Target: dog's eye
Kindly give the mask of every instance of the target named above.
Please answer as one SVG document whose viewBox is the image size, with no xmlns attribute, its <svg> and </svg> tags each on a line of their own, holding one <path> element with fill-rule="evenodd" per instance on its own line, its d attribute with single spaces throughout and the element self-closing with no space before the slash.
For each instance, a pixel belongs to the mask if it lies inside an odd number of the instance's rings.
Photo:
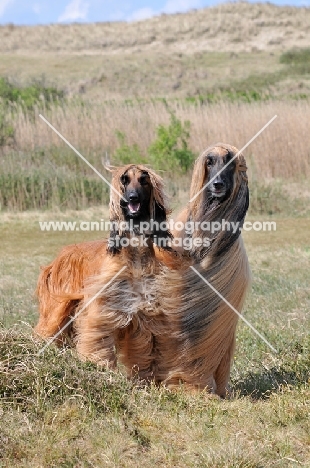
<svg viewBox="0 0 310 468">
<path fill-rule="evenodd" d="M 230 160 L 231 162 L 232 156 L 229 152 L 223 159 L 224 164 L 227 164 Z"/>
<path fill-rule="evenodd" d="M 147 176 L 142 176 L 139 181 L 141 185 L 147 185 L 148 183 L 148 181 Z"/>
<path fill-rule="evenodd" d="M 213 159 L 209 158 L 207 159 L 207 163 L 206 163 L 208 167 L 212 166 L 214 162 Z"/>
<path fill-rule="evenodd" d="M 129 179 L 128 175 L 124 174 L 123 174 L 120 179 L 123 186 L 124 184 L 124 186 L 128 185 L 129 181 Z"/>
<path fill-rule="evenodd" d="M 225 165 L 228 164 L 228 169 L 232 171 L 235 169 L 236 163 L 234 159 L 232 162 L 232 158 L 231 155 L 227 155 L 227 157 L 223 160 L 225 161 L 223 161 Z"/>
<path fill-rule="evenodd" d="M 141 185 L 145 185 L 149 184 L 149 182 L 148 177 L 149 177 L 147 173 L 143 173 L 140 178 L 139 181 Z"/>
</svg>

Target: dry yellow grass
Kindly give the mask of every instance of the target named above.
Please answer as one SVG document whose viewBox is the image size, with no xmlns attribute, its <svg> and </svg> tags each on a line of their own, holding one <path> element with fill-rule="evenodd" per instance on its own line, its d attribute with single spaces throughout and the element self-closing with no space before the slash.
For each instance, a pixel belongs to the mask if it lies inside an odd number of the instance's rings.
<svg viewBox="0 0 310 468">
<path fill-rule="evenodd" d="M 310 177 L 310 137 L 308 123 L 310 119 L 310 105 L 309 101 L 281 102 L 274 102 L 251 104 L 233 104 L 225 103 L 209 106 L 195 106 L 176 103 L 169 105 L 170 110 L 175 111 L 178 118 L 191 121 L 191 136 L 190 147 L 197 153 L 207 146 L 220 141 L 227 142 L 241 149 L 275 114 L 279 116 L 245 151 L 252 180 L 279 178 L 292 179 Z M 42 114 L 80 151 L 86 150 L 91 153 L 97 165 L 101 166 L 101 158 L 105 156 L 106 150 L 112 156 L 117 144 L 115 130 L 124 131 L 129 145 L 137 143 L 144 152 L 155 137 L 155 129 L 160 123 L 168 124 L 170 116 L 166 106 L 160 102 L 147 102 L 140 104 L 130 105 L 111 103 L 103 106 L 93 104 L 88 106 L 72 105 L 63 107 L 57 106 Z M 40 118 L 37 113 L 33 119 L 21 112 L 14 118 L 16 131 L 16 149 L 25 151 L 65 145 L 62 141 Z"/>
</svg>

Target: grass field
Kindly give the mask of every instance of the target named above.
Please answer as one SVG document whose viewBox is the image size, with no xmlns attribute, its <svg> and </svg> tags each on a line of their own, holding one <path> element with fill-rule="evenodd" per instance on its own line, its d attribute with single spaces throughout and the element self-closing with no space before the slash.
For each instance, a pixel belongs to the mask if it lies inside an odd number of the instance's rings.
<svg viewBox="0 0 310 468">
<path fill-rule="evenodd" d="M 1 264 L 1 367 L 1 438 L 3 466 L 60 467 L 90 466 L 127 467 L 160 465 L 167 467 L 271 467 L 310 466 L 309 406 L 310 402 L 309 377 L 310 354 L 309 329 L 310 324 L 309 309 L 310 304 L 309 275 L 310 247 L 309 239 L 310 219 L 273 218 L 278 223 L 276 232 L 245 232 L 244 236 L 253 275 L 253 284 L 244 312 L 245 316 L 269 341 L 277 350 L 276 355 L 243 323 L 239 324 L 236 353 L 232 377 L 233 398 L 229 401 L 212 400 L 205 395 L 188 395 L 181 389 L 174 394 L 164 389 L 148 388 L 127 381 L 123 376 L 96 369 L 94 365 L 80 363 L 71 350 L 57 350 L 51 345 L 42 356 L 36 356 L 43 344 L 32 338 L 32 327 L 37 321 L 37 308 L 32 296 L 40 266 L 53 258 L 62 245 L 99 237 L 93 233 L 41 233 L 37 221 L 51 219 L 98 219 L 104 213 L 94 209 L 82 212 L 56 213 L 51 212 L 14 215 L 4 214 L 0 218 L 2 237 Z"/>
<path fill-rule="evenodd" d="M 310 88 L 309 9 L 240 2 L 177 15 L 167 15 L 136 23 L 106 23 L 20 27 L 9 25 L 0 27 L 0 430 L 0 467 L 69 468 L 108 467 L 223 468 L 310 467 L 310 237 Z M 39 356 L 42 344 L 31 332 L 38 318 L 37 305 L 33 295 L 40 267 L 53 259 L 63 245 L 103 237 L 103 232 L 41 232 L 38 221 L 96 221 L 108 218 L 108 188 L 40 118 L 40 112 L 101 172 L 110 177 L 102 165 L 124 163 L 128 154 L 151 163 L 150 148 L 161 126 L 168 128 L 172 113 L 182 123 L 189 121 L 188 145 L 194 157 L 208 145 L 222 141 L 241 147 L 276 114 L 278 118 L 244 152 L 249 170 L 250 208 L 247 221 L 277 221 L 275 232 L 243 232 L 253 277 L 252 285 L 243 314 L 276 349 L 276 354 L 241 321 L 238 326 L 237 345 L 231 379 L 232 399 L 221 401 L 204 393 L 194 395 L 186 393 L 183 388 L 173 392 L 126 379 L 121 371 L 113 373 L 79 361 L 73 350 L 49 347 Z M 162 171 L 174 213 L 188 201 L 191 170 L 174 170 L 168 154 L 166 170 Z"/>
</svg>

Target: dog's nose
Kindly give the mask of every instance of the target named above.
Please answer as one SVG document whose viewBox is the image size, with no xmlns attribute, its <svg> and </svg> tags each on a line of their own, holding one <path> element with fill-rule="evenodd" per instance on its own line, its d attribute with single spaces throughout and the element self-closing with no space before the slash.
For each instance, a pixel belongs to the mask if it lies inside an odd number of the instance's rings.
<svg viewBox="0 0 310 468">
<path fill-rule="evenodd" d="M 224 182 L 221 180 L 218 180 L 214 181 L 213 185 L 216 190 L 222 189 L 224 186 Z"/>
<path fill-rule="evenodd" d="M 131 192 L 130 192 L 128 197 L 130 202 L 135 202 L 139 200 L 139 197 L 137 192 L 133 191 Z"/>
</svg>

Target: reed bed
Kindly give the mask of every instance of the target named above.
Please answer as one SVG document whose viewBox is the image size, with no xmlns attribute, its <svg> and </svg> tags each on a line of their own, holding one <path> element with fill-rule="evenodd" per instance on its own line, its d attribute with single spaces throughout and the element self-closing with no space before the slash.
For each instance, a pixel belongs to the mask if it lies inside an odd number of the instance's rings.
<svg viewBox="0 0 310 468">
<path fill-rule="evenodd" d="M 57 106 L 41 112 L 77 149 L 86 149 L 98 163 L 108 153 L 113 163 L 113 154 L 118 145 L 116 130 L 123 132 L 129 145 L 138 144 L 144 154 L 155 136 L 156 127 L 160 124 L 168 124 L 171 111 L 182 121 L 189 120 L 191 124 L 190 139 L 190 148 L 198 154 L 205 147 L 218 141 L 227 142 L 241 148 L 275 115 L 279 116 L 244 152 L 248 159 L 252 171 L 255 176 L 263 179 L 276 178 L 295 179 L 301 177 L 308 177 L 310 173 L 310 135 L 308 123 L 310 119 L 310 101 L 254 103 L 250 104 L 222 103 L 211 105 L 190 105 L 178 102 L 166 103 L 158 101 L 148 102 L 121 103 L 110 102 L 99 105 L 82 105 L 78 103 L 67 106 Z M 40 119 L 38 111 L 34 115 L 20 111 L 11 115 L 15 130 L 15 150 L 20 151 L 32 151 L 54 147 L 62 148 L 66 144 Z M 30 163 L 26 159 L 25 164 Z"/>
<path fill-rule="evenodd" d="M 124 102 L 110 101 L 101 104 L 74 102 L 59 104 L 29 112 L 18 107 L 8 112 L 6 118 L 7 124 L 14 127 L 14 142 L 9 146 L 3 147 L 0 165 L 0 176 L 1 180 L 0 199 L 1 208 L 14 210 L 37 209 L 56 207 L 80 209 L 93 204 L 107 203 L 108 191 L 97 176 L 61 139 L 40 117 L 40 113 L 76 148 L 100 171 L 106 175 L 104 164 L 121 164 L 115 155 L 120 144 L 116 131 L 123 132 L 127 146 L 137 145 L 147 161 L 147 149 L 156 137 L 156 130 L 160 124 L 168 126 L 172 112 L 183 122 L 188 120 L 190 124 L 190 134 L 189 147 L 196 155 L 206 147 L 219 141 L 227 142 L 241 149 L 274 115 L 278 116 L 273 123 L 250 144 L 244 151 L 249 167 L 249 177 L 252 187 L 259 187 L 260 195 L 254 199 L 259 212 L 264 212 L 260 198 L 272 197 L 274 189 L 270 190 L 270 186 L 297 182 L 304 183 L 310 175 L 310 136 L 308 125 L 310 118 L 310 101 L 275 101 L 248 104 L 244 103 L 192 104 L 179 101 L 166 102 L 157 100 Z M 189 183 L 190 171 L 186 174 L 176 174 L 169 170 L 162 174 L 168 183 L 170 194 L 177 200 L 175 206 L 186 198 L 184 187 Z M 282 190 L 277 190 L 277 197 L 286 203 Z"/>
</svg>

